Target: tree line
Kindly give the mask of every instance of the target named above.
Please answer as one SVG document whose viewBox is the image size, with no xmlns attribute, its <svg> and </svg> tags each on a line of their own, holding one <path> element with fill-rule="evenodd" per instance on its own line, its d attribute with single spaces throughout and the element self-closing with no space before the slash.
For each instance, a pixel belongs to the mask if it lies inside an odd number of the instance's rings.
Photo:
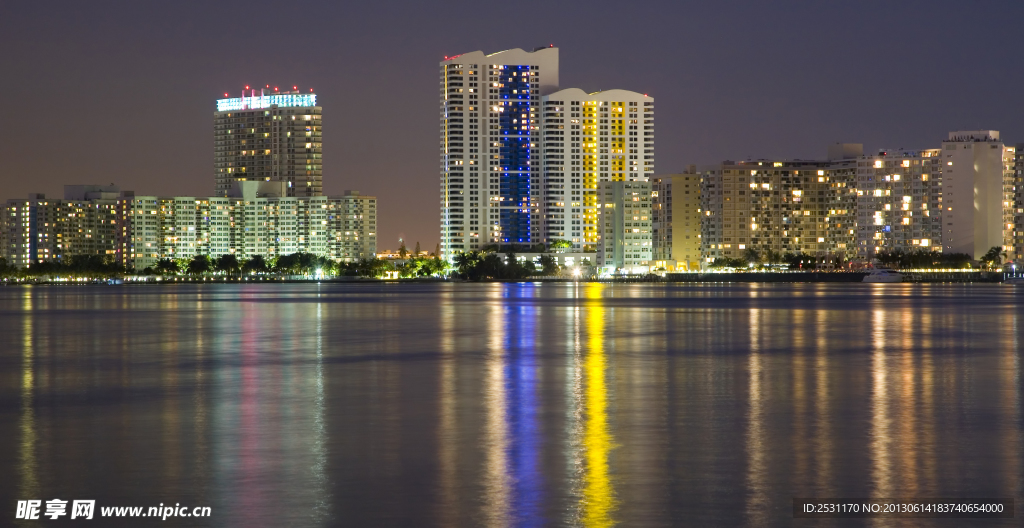
<svg viewBox="0 0 1024 528">
<path fill-rule="evenodd" d="M 454 257 L 455 272 L 459 277 L 467 280 L 504 279 L 518 280 L 533 276 L 549 276 L 556 275 L 560 270 L 555 257 L 548 255 L 542 255 L 539 259 L 539 266 L 530 261 L 520 262 L 513 251 L 506 252 L 504 259 L 495 252 L 472 251 L 458 254 Z"/>
<path fill-rule="evenodd" d="M 75 255 L 63 261 L 40 261 L 23 268 L 8 263 L 6 259 L 0 257 L 0 278 L 9 279 L 16 279 L 33 278 L 47 276 L 63 276 L 98 279 L 103 279 L 121 276 L 126 273 L 125 267 L 117 264 L 112 257 L 105 255 Z"/>
<path fill-rule="evenodd" d="M 761 269 L 775 267 L 785 267 L 791 270 L 808 269 L 815 269 L 822 265 L 839 269 L 844 267 L 848 262 L 842 254 L 834 254 L 825 256 L 802 253 L 787 253 L 783 254 L 773 251 L 759 252 L 753 249 L 747 249 L 742 258 L 717 258 L 710 264 L 710 268 L 754 268 Z M 873 259 L 883 266 L 899 269 L 960 269 L 973 266 L 974 262 L 971 256 L 965 253 L 941 253 L 932 251 L 918 250 L 907 252 L 900 250 L 878 252 Z M 977 261 L 981 269 L 992 269 L 999 265 L 1008 255 L 999 247 L 993 247 Z"/>
<path fill-rule="evenodd" d="M 841 269 L 847 262 L 844 256 L 840 254 L 821 256 L 799 252 L 795 253 L 782 253 L 771 250 L 760 252 L 752 248 L 745 250 L 742 258 L 735 258 L 721 257 L 714 260 L 709 267 L 714 269 L 729 268 L 752 268 L 759 269 L 780 268 L 784 267 L 791 270 L 815 269 L 822 265 Z"/>
<path fill-rule="evenodd" d="M 376 258 L 363 259 L 352 262 L 339 262 L 329 258 L 310 253 L 301 252 L 269 258 L 257 254 L 248 258 L 240 258 L 232 253 L 213 257 L 206 255 L 196 255 L 191 258 L 162 259 L 140 271 L 128 269 L 118 264 L 108 255 L 85 255 L 73 256 L 61 261 L 40 261 L 23 268 L 9 264 L 5 259 L 0 258 L 0 279 L 30 279 L 46 277 L 67 277 L 101 279 L 116 278 L 135 273 L 148 276 L 187 277 L 195 278 L 216 275 L 235 277 L 250 275 L 299 275 L 328 277 L 343 276 L 378 278 L 384 277 L 388 272 L 398 272 L 401 277 L 441 276 L 451 271 L 446 262 L 435 257 L 411 259 L 398 266 L 387 260 Z"/>
</svg>

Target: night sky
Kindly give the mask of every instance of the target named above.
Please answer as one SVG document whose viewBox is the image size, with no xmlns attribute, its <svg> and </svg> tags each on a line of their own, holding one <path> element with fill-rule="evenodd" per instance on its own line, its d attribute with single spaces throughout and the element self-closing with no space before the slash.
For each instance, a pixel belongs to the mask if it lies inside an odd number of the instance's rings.
<svg viewBox="0 0 1024 528">
<path fill-rule="evenodd" d="M 10 0 L 0 11 L 0 72 L 5 96 L 0 108 L 0 198 L 20 198 L 33 191 L 61 197 L 63 184 L 114 183 L 140 194 L 208 196 L 213 194 L 213 102 L 227 92 L 237 95 L 246 84 L 314 88 L 324 109 L 324 190 L 329 196 L 350 188 L 379 196 L 379 249 L 396 248 L 398 236 L 431 250 L 438 239 L 438 63 L 448 54 L 554 45 L 560 48 L 561 86 L 595 90 L 619 88 L 651 94 L 656 100 L 656 173 L 680 172 L 687 165 L 750 158 L 821 158 L 831 142 L 861 142 L 866 148 L 936 148 L 951 130 L 996 129 L 1007 144 L 1024 140 L 1024 2 L 725 2 L 336 2 L 58 2 Z"/>
</svg>

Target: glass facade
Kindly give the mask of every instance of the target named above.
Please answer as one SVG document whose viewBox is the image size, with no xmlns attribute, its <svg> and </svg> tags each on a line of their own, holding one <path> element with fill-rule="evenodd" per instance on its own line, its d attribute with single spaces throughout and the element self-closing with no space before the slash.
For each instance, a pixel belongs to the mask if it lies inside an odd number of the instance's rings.
<svg viewBox="0 0 1024 528">
<path fill-rule="evenodd" d="M 531 242 L 530 194 L 531 188 L 531 128 L 533 107 L 530 84 L 531 68 L 527 65 L 506 65 L 501 68 L 499 85 L 500 115 L 498 120 L 500 144 L 499 153 L 500 180 L 499 197 L 501 203 L 499 221 L 502 243 L 517 244 Z"/>
</svg>

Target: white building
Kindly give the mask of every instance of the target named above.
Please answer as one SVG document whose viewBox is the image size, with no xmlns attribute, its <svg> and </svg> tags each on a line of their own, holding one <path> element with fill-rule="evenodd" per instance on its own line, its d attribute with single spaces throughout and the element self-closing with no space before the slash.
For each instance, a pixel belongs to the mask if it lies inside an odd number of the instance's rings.
<svg viewBox="0 0 1024 528">
<path fill-rule="evenodd" d="M 550 47 L 527 52 L 519 48 L 487 55 L 477 51 L 448 58 L 440 63 L 440 167 L 441 253 L 447 257 L 457 252 L 474 250 L 489 245 L 533 244 L 540 240 L 540 129 L 538 125 L 540 96 L 558 88 L 558 48 Z"/>
<path fill-rule="evenodd" d="M 949 132 L 949 139 L 942 144 L 943 179 L 943 249 L 945 253 L 965 253 L 977 260 L 993 247 L 1002 247 L 1004 243 L 1003 205 L 1004 201 L 1004 145 L 1000 142 L 998 130 Z"/>
<path fill-rule="evenodd" d="M 587 93 L 577 88 L 568 88 L 543 97 L 543 147 L 542 242 L 557 239 L 568 240 L 576 250 L 595 250 L 601 237 L 601 230 L 598 225 L 599 185 L 604 182 L 619 181 L 647 181 L 654 172 L 654 99 L 646 95 L 624 90 L 615 90 Z"/>
<path fill-rule="evenodd" d="M 196 255 L 207 255 L 213 258 L 232 253 L 242 260 L 258 255 L 268 259 L 298 252 L 304 252 L 348 262 L 374 257 L 376 250 L 376 198 L 348 190 L 343 197 L 178 197 L 128 196 L 121 199 L 124 236 L 118 243 L 118 252 L 126 266 L 140 270 L 154 265 L 161 259 L 190 259 Z"/>
<path fill-rule="evenodd" d="M 646 273 L 650 270 L 653 246 L 652 233 L 651 184 L 645 181 L 615 181 L 598 183 L 599 211 L 599 224 L 602 230 L 597 256 L 598 264 L 607 272 L 620 272 L 629 274 Z"/>
</svg>

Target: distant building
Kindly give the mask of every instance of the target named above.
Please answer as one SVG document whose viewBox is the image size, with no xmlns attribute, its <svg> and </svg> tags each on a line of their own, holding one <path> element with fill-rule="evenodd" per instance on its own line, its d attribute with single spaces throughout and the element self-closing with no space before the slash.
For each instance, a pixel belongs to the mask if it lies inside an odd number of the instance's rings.
<svg viewBox="0 0 1024 528">
<path fill-rule="evenodd" d="M 1024 255 L 1018 248 L 1016 241 L 1018 229 L 1020 225 L 1018 211 L 1021 207 L 1019 200 L 1019 185 L 1017 167 L 1019 146 L 1003 146 L 1003 197 L 1002 206 L 1003 216 L 1002 220 L 1003 238 L 1003 249 L 1007 256 L 1006 260 L 1018 260 Z"/>
<path fill-rule="evenodd" d="M 162 259 L 190 259 L 196 255 L 218 256 L 231 253 L 243 259 L 258 255 L 268 258 L 299 252 L 308 252 L 342 261 L 354 261 L 375 256 L 377 235 L 376 198 L 349 191 L 338 197 L 298 197 L 278 196 L 285 187 L 264 182 L 244 182 L 233 186 L 227 197 L 176 197 L 138 196 L 131 192 L 121 192 L 116 187 L 66 186 L 66 200 L 51 200 L 38 193 L 24 200 L 9 200 L 3 209 L 2 234 L 3 256 L 12 264 L 22 267 L 41 261 L 63 262 L 76 255 L 100 255 L 137 270 L 152 266 Z"/>
<path fill-rule="evenodd" d="M 351 262 L 363 259 L 373 259 L 377 252 L 377 201 L 375 196 L 365 196 L 356 191 L 346 190 L 343 196 L 330 198 L 334 238 L 332 242 L 332 254 L 341 261 Z"/>
<path fill-rule="evenodd" d="M 651 183 L 644 181 L 599 182 L 598 187 L 600 202 L 599 225 L 602 230 L 597 256 L 597 264 L 608 271 L 634 274 L 649 272 L 652 261 L 652 252 Z"/>
<path fill-rule="evenodd" d="M 27 199 L 13 199 L 6 202 L 0 227 L 3 233 L 3 248 L 0 254 L 11 264 L 23 267 L 39 261 L 65 262 L 71 257 L 81 255 L 98 255 L 114 258 L 117 238 L 119 234 L 118 198 L 122 194 L 116 186 L 80 186 L 65 186 L 65 199 L 47 199 L 44 194 L 30 194 Z"/>
<path fill-rule="evenodd" d="M 942 204 L 943 177 L 941 149 L 913 150 L 881 150 L 877 155 L 861 157 L 858 163 L 857 182 L 857 256 L 862 259 L 870 259 L 880 252 L 924 250 L 942 252 Z"/>
<path fill-rule="evenodd" d="M 124 264 L 139 270 L 155 265 L 161 259 L 189 259 L 200 254 L 215 257 L 232 253 L 242 260 L 258 255 L 268 259 L 298 252 L 311 253 L 341 261 L 350 262 L 375 256 L 376 250 L 376 198 L 347 190 L 343 197 L 261 197 L 247 196 L 225 197 L 171 197 L 139 196 L 127 197 L 123 206 L 127 236 L 120 251 L 125 255 Z"/>
<path fill-rule="evenodd" d="M 228 197 L 234 183 L 250 181 L 285 183 L 287 196 L 309 197 L 322 195 L 322 108 L 318 106 L 316 93 L 301 93 L 296 89 L 283 91 L 269 87 L 256 89 L 247 87 L 240 97 L 217 100 L 214 115 L 214 128 L 215 196 Z"/>
<path fill-rule="evenodd" d="M 652 219 L 653 259 L 656 265 L 662 261 L 667 270 L 699 270 L 701 257 L 701 222 L 700 177 L 696 172 L 696 167 L 691 166 L 687 173 L 658 176 L 651 179 L 652 187 Z"/>
<path fill-rule="evenodd" d="M 1024 143 L 1014 146 L 1013 183 L 1014 188 L 1013 195 L 1013 200 L 1011 208 L 1013 216 L 1013 226 L 1011 230 L 1013 259 L 1018 263 L 1018 268 L 1022 270 L 1024 255 Z"/>
<path fill-rule="evenodd" d="M 999 131 L 984 130 L 949 132 L 949 139 L 942 142 L 943 184 L 943 250 L 947 253 L 966 253 L 977 259 L 984 255 L 991 247 L 1004 247 L 1004 176 L 1004 145 L 999 141 Z"/>
</svg>

